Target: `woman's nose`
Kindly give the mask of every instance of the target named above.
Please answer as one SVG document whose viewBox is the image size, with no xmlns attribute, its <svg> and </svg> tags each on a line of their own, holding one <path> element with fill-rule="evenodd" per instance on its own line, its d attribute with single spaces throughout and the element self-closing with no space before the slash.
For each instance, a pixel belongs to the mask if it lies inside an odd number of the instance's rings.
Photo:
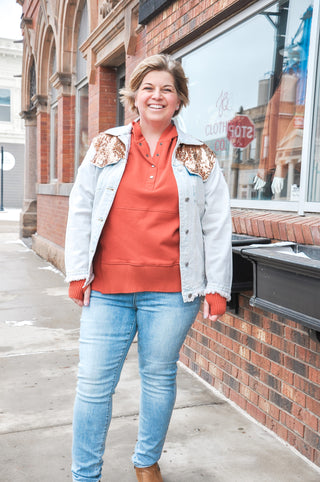
<svg viewBox="0 0 320 482">
<path fill-rule="evenodd" d="M 153 97 L 156 98 L 161 98 L 162 95 L 161 90 L 160 88 L 155 88 L 153 92 Z"/>
</svg>

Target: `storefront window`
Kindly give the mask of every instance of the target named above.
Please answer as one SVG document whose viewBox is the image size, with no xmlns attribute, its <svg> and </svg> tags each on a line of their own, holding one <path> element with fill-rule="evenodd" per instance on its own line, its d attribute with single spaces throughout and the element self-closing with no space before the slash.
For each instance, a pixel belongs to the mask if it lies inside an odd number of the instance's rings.
<svg viewBox="0 0 320 482">
<path fill-rule="evenodd" d="M 80 165 L 88 149 L 88 84 L 85 82 L 83 86 L 78 86 L 76 93 L 76 163 L 78 167 Z"/>
<path fill-rule="evenodd" d="M 0 121 L 10 122 L 10 95 L 10 91 L 11 90 L 7 89 L 0 88 Z"/>
<path fill-rule="evenodd" d="M 179 119 L 183 128 L 208 144 L 216 153 L 228 184 L 232 198 L 240 200 L 261 200 L 298 201 L 299 197 L 307 70 L 313 4 L 311 0 L 279 1 L 196 49 L 182 56 L 181 61 L 189 79 L 190 97 L 190 106 L 182 111 Z M 319 162 L 313 169 L 319 169 Z M 318 160 L 320 150 L 318 145 Z"/>
<path fill-rule="evenodd" d="M 315 202 L 320 202 L 320 86 L 318 81 L 317 83 L 316 99 L 315 103 L 316 107 L 315 112 L 313 136 L 313 146 L 311 158 L 311 163 L 309 173 L 309 184 L 308 201 Z M 319 54 L 318 65 L 318 79 L 320 74 L 320 56 Z"/>
<path fill-rule="evenodd" d="M 88 12 L 87 3 L 85 3 L 81 15 L 80 26 L 78 34 L 77 45 L 76 72 L 76 78 L 77 82 L 76 87 L 76 109 L 75 142 L 75 174 L 85 155 L 88 148 L 88 81 L 86 76 L 87 72 L 87 68 L 86 61 L 80 50 L 81 45 L 86 39 L 89 33 L 88 18 Z"/>
<path fill-rule="evenodd" d="M 57 145 L 58 123 L 58 105 L 57 101 L 58 93 L 57 89 L 51 83 L 50 86 L 50 182 L 56 182 L 58 177 L 57 168 Z M 50 66 L 50 79 L 56 71 L 56 51 L 54 43 L 53 43 L 51 51 Z"/>
</svg>

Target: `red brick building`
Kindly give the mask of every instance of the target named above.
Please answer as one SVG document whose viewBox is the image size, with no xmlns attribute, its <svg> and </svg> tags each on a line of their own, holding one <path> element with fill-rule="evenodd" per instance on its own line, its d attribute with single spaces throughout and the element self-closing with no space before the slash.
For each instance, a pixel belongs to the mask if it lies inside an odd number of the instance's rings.
<svg viewBox="0 0 320 482">
<path fill-rule="evenodd" d="M 216 152 L 228 184 L 232 200 L 234 233 L 269 238 L 273 241 L 290 241 L 304 245 L 320 246 L 320 101 L 319 62 L 320 0 L 139 0 L 67 0 L 63 1 L 17 0 L 22 7 L 22 29 L 24 37 L 22 112 L 26 128 L 26 185 L 24 207 L 21 219 L 21 236 L 32 236 L 34 250 L 63 270 L 63 253 L 69 194 L 79 165 L 92 138 L 102 130 L 132 120 L 131 114 L 122 110 L 118 93 L 135 66 L 143 57 L 160 52 L 169 53 L 180 59 L 189 78 L 191 103 L 178 117 L 182 127 L 202 139 Z M 200 312 L 181 352 L 181 361 L 224 395 L 314 463 L 320 466 L 320 341 L 319 276 L 312 266 L 315 251 L 303 267 L 293 270 L 286 281 L 291 297 L 289 308 L 284 298 L 274 303 L 272 291 L 274 285 L 271 276 L 260 281 L 261 273 L 270 272 L 268 265 L 255 264 L 257 271 L 253 281 L 254 297 L 246 284 L 234 290 L 233 301 L 227 313 L 215 324 L 204 320 Z M 295 293 L 296 285 L 304 286 L 305 273 L 311 273 L 310 287 L 303 296 Z M 272 298 L 259 304 L 260 289 L 264 283 Z"/>
</svg>

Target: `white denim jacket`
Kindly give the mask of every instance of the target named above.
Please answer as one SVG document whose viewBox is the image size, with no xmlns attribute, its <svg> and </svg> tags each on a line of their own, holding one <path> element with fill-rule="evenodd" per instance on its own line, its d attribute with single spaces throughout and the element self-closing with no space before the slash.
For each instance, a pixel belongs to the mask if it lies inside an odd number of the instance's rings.
<svg viewBox="0 0 320 482">
<path fill-rule="evenodd" d="M 214 153 L 203 143 L 182 131 L 177 126 L 178 136 L 177 144 L 171 162 L 178 189 L 180 224 L 180 264 L 182 295 L 185 302 L 193 300 L 196 296 L 208 293 L 218 293 L 229 300 L 232 278 L 232 231 L 228 189 Z M 93 280 L 93 260 L 101 233 L 109 213 L 125 168 L 130 147 L 132 124 L 108 130 L 94 139 L 79 169 L 78 174 L 70 195 L 65 249 L 66 281 L 86 279 L 85 286 Z"/>
</svg>

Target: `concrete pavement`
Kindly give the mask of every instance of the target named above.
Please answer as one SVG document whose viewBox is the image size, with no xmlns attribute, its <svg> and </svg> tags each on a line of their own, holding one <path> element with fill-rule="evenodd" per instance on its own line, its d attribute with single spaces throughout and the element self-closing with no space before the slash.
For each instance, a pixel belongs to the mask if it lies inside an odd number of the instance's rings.
<svg viewBox="0 0 320 482">
<path fill-rule="evenodd" d="M 71 481 L 70 468 L 70 452 L 72 433 L 71 421 L 78 359 L 78 343 L 80 310 L 67 298 L 67 288 L 62 274 L 36 255 L 18 239 L 18 211 L 0 212 L 0 365 L 1 381 L 0 404 L 0 482 L 58 482 Z M 164 482 L 315 482 L 320 480 L 320 471 L 303 459 L 256 423 L 249 419 L 181 366 L 178 377 L 178 396 L 163 455 L 160 461 Z M 136 437 L 138 422 L 139 383 L 137 365 L 137 348 L 135 343 L 131 347 L 114 400 L 114 414 L 108 437 L 102 482 L 132 482 L 136 480 L 130 460 Z"/>
</svg>

